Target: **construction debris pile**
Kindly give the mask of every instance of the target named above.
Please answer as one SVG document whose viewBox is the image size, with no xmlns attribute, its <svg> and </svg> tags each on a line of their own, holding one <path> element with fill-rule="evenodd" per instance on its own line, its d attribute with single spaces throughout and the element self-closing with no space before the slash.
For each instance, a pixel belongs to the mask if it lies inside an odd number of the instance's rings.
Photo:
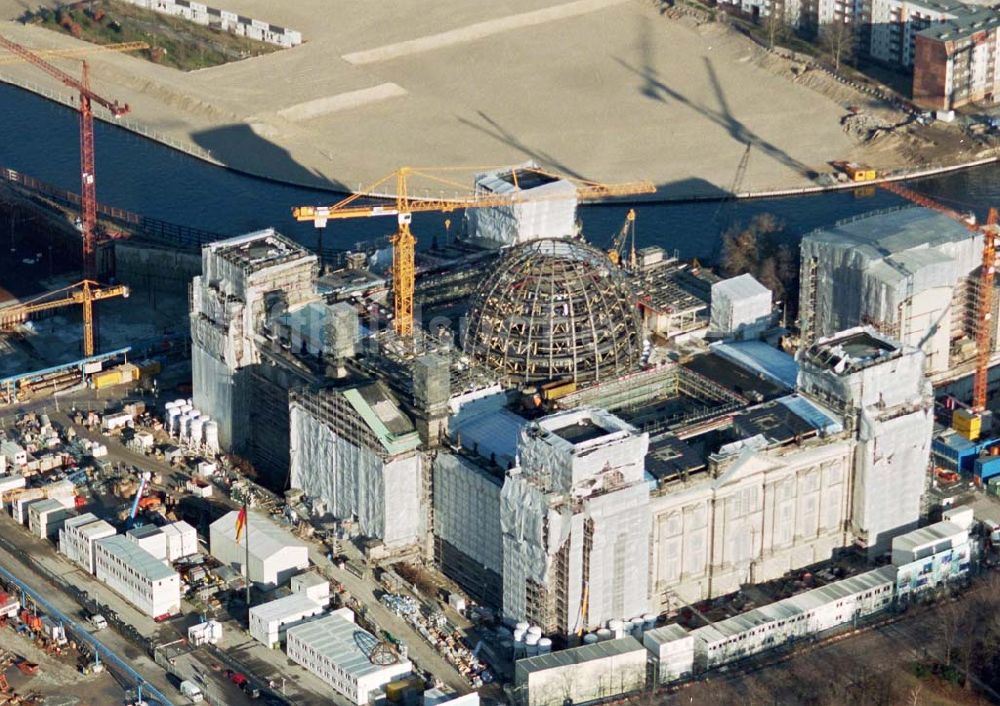
<svg viewBox="0 0 1000 706">
<path fill-rule="evenodd" d="M 853 112 L 841 118 L 841 124 L 845 132 L 861 142 L 869 142 L 892 130 L 894 126 L 882 119 L 869 113 L 859 112 Z"/>
</svg>

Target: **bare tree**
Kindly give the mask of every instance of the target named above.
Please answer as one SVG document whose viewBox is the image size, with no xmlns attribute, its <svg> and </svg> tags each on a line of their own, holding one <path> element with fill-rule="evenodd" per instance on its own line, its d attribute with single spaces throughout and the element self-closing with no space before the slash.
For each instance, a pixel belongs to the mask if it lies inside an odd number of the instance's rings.
<svg viewBox="0 0 1000 706">
<path fill-rule="evenodd" d="M 944 649 L 943 662 L 945 667 L 951 667 L 953 655 L 958 645 L 959 638 L 962 631 L 964 620 L 964 609 L 957 603 L 948 602 L 937 607 L 937 624 Z"/>
<path fill-rule="evenodd" d="M 846 18 L 840 18 L 821 26 L 819 32 L 819 45 L 822 51 L 828 54 L 834 65 L 834 69 L 838 71 L 842 64 L 849 63 L 854 59 L 856 44 L 855 28 L 853 23 Z"/>
<path fill-rule="evenodd" d="M 767 15 L 762 20 L 761 24 L 768 42 L 768 47 L 773 48 L 790 34 L 794 19 L 791 15 L 791 9 L 787 7 L 785 0 L 771 0 Z"/>
</svg>

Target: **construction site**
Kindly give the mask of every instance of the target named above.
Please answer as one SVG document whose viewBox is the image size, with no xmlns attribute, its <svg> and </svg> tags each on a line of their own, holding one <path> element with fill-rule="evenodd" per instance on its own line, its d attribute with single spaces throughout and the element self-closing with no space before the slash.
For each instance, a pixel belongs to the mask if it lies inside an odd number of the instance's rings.
<svg viewBox="0 0 1000 706">
<path fill-rule="evenodd" d="M 657 190 L 651 181 L 608 183 L 566 175 L 532 161 L 486 168 L 398 169 L 333 203 L 287 204 L 290 219 L 323 229 L 356 219 L 394 219 L 393 235 L 331 258 L 319 233 L 315 251 L 272 227 L 224 238 L 196 231 L 182 261 L 134 230 L 117 232 L 96 199 L 93 105 L 123 116 L 129 107 L 91 89 L 86 62 L 79 78 L 3 36 L 0 48 L 77 92 L 81 139 L 78 271 L 68 264 L 0 306 L 0 329 L 14 355 L 0 362 L 1 473 L 0 553 L 33 539 L 45 571 L 3 574 L 4 586 L 30 596 L 44 577 L 63 609 L 33 597 L 36 608 L 92 646 L 83 667 L 101 663 L 98 632 L 112 623 L 115 660 L 126 644 L 143 656 L 133 671 L 114 665 L 129 702 L 171 703 L 162 681 L 193 701 L 195 692 L 234 705 L 265 695 L 278 703 L 319 704 L 333 691 L 351 703 L 521 703 L 562 706 L 568 689 L 576 700 L 610 701 L 691 678 L 772 649 L 756 626 L 792 642 L 878 619 L 910 602 L 916 562 L 935 556 L 934 584 L 960 586 L 992 549 L 981 538 L 1000 528 L 1000 445 L 991 408 L 997 389 L 996 211 L 983 225 L 898 185 L 886 187 L 912 204 L 818 229 L 801 239 L 798 320 L 788 321 L 770 289 L 748 273 L 727 278 L 635 238 L 641 205 L 629 210 L 607 247 L 595 245 L 578 217 L 580 202 L 641 199 Z M 419 247 L 414 214 L 447 214 L 444 246 Z M 174 289 L 170 306 L 124 305 L 161 287 Z M 17 615 L 34 633 L 45 630 L 36 614 Z M 103 609 L 91 599 L 99 589 L 112 596 Z M 111 55 L 136 50 L 132 44 L 101 49 Z M 176 272 L 153 286 L 157 268 Z"/>
</svg>

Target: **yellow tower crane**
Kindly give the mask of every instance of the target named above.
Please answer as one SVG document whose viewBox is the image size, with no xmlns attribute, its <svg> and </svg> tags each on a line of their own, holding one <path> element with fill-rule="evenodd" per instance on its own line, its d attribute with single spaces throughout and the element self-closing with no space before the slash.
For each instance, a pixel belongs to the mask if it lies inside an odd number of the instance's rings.
<svg viewBox="0 0 1000 706">
<path fill-rule="evenodd" d="M 129 288 L 123 285 L 102 287 L 94 280 L 84 280 L 65 288 L 46 293 L 21 304 L 0 308 L 0 331 L 10 330 L 17 325 L 22 323 L 32 314 L 39 312 L 72 305 L 83 305 L 83 352 L 85 357 L 91 357 L 95 354 L 93 314 L 93 302 L 120 296 L 128 298 Z M 48 298 L 66 292 L 65 296 L 54 299 Z"/>
<path fill-rule="evenodd" d="M 411 337 L 413 333 L 413 312 L 415 281 L 415 252 L 416 240 L 410 229 L 413 212 L 450 212 L 460 209 L 504 206 L 535 201 L 568 198 L 575 195 L 564 193 L 534 197 L 524 191 L 511 194 L 480 193 L 468 194 L 469 186 L 445 177 L 441 173 L 488 171 L 497 167 L 425 168 L 402 167 L 333 205 L 324 207 L 306 206 L 292 208 L 293 217 L 300 222 L 311 221 L 318 228 L 324 228 L 330 220 L 396 215 L 398 228 L 392 239 L 393 259 L 394 328 L 399 337 Z M 571 179 L 531 166 L 511 168 L 510 173 L 516 187 L 520 178 L 531 175 L 570 181 L 576 185 L 575 197 L 579 200 L 590 200 L 655 192 L 655 186 L 647 181 L 618 184 L 604 184 L 587 180 Z M 438 189 L 446 187 L 462 195 L 449 198 L 412 196 L 410 181 L 414 176 L 429 180 Z M 379 196 L 392 182 L 396 188 L 393 196 Z"/>
<path fill-rule="evenodd" d="M 607 251 L 608 257 L 614 265 L 621 266 L 624 252 L 624 248 L 626 241 L 630 241 L 630 250 L 628 266 L 631 269 L 635 269 L 637 262 L 635 243 L 635 227 L 636 213 L 634 209 L 629 209 L 626 215 L 625 221 L 618 233 L 614 237 L 611 245 Z"/>
</svg>

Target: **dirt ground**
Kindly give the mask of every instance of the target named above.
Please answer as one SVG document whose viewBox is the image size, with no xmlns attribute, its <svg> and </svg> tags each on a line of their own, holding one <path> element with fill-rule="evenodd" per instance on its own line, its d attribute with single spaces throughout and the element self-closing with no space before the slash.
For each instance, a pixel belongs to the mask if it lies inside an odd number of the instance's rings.
<svg viewBox="0 0 1000 706">
<path fill-rule="evenodd" d="M 843 130 L 844 103 L 857 104 L 861 98 L 831 95 L 770 66 L 772 57 L 725 25 L 662 17 L 652 0 L 504 0 L 474 4 L 463 0 L 359 4 L 338 0 L 299 0 L 291 4 L 259 0 L 225 0 L 223 8 L 302 31 L 307 41 L 297 48 L 186 74 L 124 55 L 99 55 L 91 59 L 93 82 L 100 92 L 130 103 L 134 119 L 167 136 L 206 149 L 221 163 L 299 183 L 355 188 L 404 165 L 446 166 L 503 164 L 532 159 L 569 174 L 606 181 L 647 179 L 663 186 L 668 195 L 711 194 L 730 187 L 747 142 L 754 144 L 741 190 L 759 190 L 810 184 L 809 173 L 829 171 L 829 160 L 862 159 L 880 168 L 900 167 L 907 159 L 893 145 L 863 145 Z M 0 22 L 0 34 L 35 48 L 79 46 L 77 40 L 38 28 Z M 0 74 L 65 91 L 32 66 L 0 66 Z M 22 0 L 0 0 L 0 18 L 15 18 L 24 10 Z"/>
<path fill-rule="evenodd" d="M 39 671 L 33 676 L 24 675 L 15 667 L 11 667 L 5 672 L 11 687 L 17 693 L 23 696 L 33 692 L 44 696 L 43 706 L 107 706 L 123 702 L 124 692 L 109 673 L 84 675 L 76 668 L 76 654 L 71 652 L 61 657 L 54 657 L 47 654 L 31 641 L 19 635 L 10 627 L 2 627 L 0 631 L 0 648 L 10 651 L 18 657 L 39 665 Z"/>
</svg>

